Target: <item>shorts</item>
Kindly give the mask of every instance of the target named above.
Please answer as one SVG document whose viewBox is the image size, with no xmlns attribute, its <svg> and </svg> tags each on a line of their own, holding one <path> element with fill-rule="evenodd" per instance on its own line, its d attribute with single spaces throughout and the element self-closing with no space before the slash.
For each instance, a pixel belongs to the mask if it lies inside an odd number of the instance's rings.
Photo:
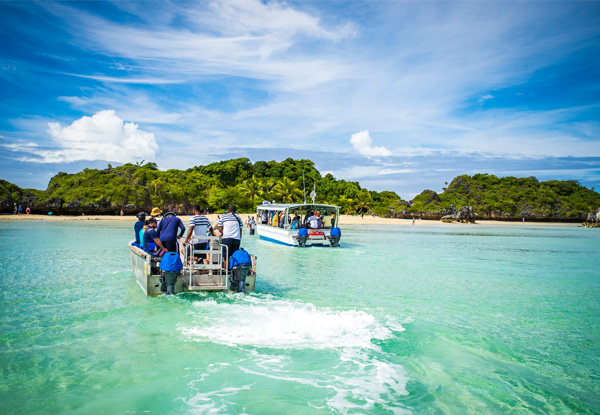
<svg viewBox="0 0 600 415">
<path fill-rule="evenodd" d="M 163 245 L 167 250 L 169 252 L 178 252 L 177 246 L 178 244 L 176 240 L 172 241 L 161 241 Z"/>
<path fill-rule="evenodd" d="M 221 244 L 227 246 L 228 250 L 226 254 L 226 248 L 224 246 L 223 248 L 222 253 L 224 259 L 227 254 L 227 259 L 229 259 L 233 253 L 239 249 L 241 241 L 238 239 L 228 238 L 224 238 L 226 239 L 222 239 Z"/>
</svg>

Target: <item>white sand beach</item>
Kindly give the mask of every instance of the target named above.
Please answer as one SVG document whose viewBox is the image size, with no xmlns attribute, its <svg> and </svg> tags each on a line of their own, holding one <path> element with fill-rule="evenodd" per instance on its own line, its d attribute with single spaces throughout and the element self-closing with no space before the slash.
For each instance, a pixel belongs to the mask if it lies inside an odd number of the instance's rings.
<svg viewBox="0 0 600 415">
<path fill-rule="evenodd" d="M 340 225 L 384 225 L 405 226 L 440 226 L 444 225 L 467 226 L 487 225 L 502 226 L 561 226 L 574 227 L 581 226 L 580 223 L 546 222 L 495 221 L 493 220 L 479 220 L 475 224 L 451 223 L 446 223 L 436 220 L 415 220 L 414 225 L 412 219 L 400 219 L 376 217 L 365 215 L 362 219 L 360 215 L 340 215 Z M 0 221 L 7 220 L 23 220 L 68 221 L 125 221 L 132 222 L 136 221 L 136 217 L 132 215 L 126 215 L 122 216 L 114 215 L 93 215 L 77 216 L 55 215 L 36 215 L 32 214 L 14 215 L 6 214 L 0 216 Z M 212 223 L 217 218 L 217 214 L 208 214 L 207 216 Z M 186 219 L 190 215 L 182 215 L 181 218 L 187 226 Z M 250 214 L 240 214 L 244 221 L 247 216 L 255 216 Z"/>
</svg>

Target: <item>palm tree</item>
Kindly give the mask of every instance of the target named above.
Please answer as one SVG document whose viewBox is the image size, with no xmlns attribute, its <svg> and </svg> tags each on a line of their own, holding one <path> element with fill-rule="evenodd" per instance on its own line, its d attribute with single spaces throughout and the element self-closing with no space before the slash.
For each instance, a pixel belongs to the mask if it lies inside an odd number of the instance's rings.
<svg viewBox="0 0 600 415">
<path fill-rule="evenodd" d="M 368 211 L 372 205 L 372 199 L 371 194 L 365 191 L 359 193 L 354 201 L 354 207 L 357 213 L 363 213 L 368 212 Z"/>
<path fill-rule="evenodd" d="M 254 205 L 254 200 L 261 192 L 261 184 L 260 180 L 256 179 L 254 175 L 251 178 L 246 180 L 240 185 L 239 189 L 242 194 L 251 198 L 252 207 Z"/>
<path fill-rule="evenodd" d="M 163 183 L 158 179 L 155 180 L 150 183 L 153 185 L 154 185 L 155 191 L 155 195 L 157 195 L 157 193 L 158 187 Z"/>
<path fill-rule="evenodd" d="M 266 199 L 268 200 L 274 196 L 275 194 L 275 188 L 277 184 L 274 179 L 269 178 L 269 179 L 262 181 L 261 186 L 260 194 Z"/>
<path fill-rule="evenodd" d="M 280 198 L 283 203 L 287 202 L 292 203 L 296 200 L 302 198 L 302 192 L 297 186 L 297 182 L 293 181 L 287 177 L 284 177 L 275 187 L 276 194 Z"/>
</svg>

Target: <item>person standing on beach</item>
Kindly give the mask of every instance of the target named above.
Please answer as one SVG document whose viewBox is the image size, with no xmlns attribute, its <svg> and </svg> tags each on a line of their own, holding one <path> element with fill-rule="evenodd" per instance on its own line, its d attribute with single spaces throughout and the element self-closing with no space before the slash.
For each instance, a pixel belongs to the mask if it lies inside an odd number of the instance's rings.
<svg viewBox="0 0 600 415">
<path fill-rule="evenodd" d="M 31 212 L 31 211 L 30 207 L 27 207 L 26 209 L 26 213 L 28 216 Z"/>
<path fill-rule="evenodd" d="M 228 247 L 227 254 L 227 259 L 229 259 L 233 253 L 239 249 L 241 241 L 241 234 L 243 226 L 242 220 L 236 213 L 237 209 L 235 205 L 230 205 L 227 212 L 219 219 L 218 229 L 222 236 L 221 244 Z M 223 256 L 225 256 L 225 252 L 223 252 Z"/>
<path fill-rule="evenodd" d="M 176 216 L 174 212 L 168 211 L 158 225 L 157 232 L 162 243 L 169 252 L 178 252 L 177 243 L 178 238 L 182 237 L 186 229 L 181 220 Z M 177 235 L 177 230 L 180 229 L 179 235 Z"/>
<path fill-rule="evenodd" d="M 250 235 L 254 235 L 255 233 L 256 225 L 256 221 L 255 223 L 254 217 L 251 217 L 249 223 L 250 230 L 249 233 Z"/>
</svg>

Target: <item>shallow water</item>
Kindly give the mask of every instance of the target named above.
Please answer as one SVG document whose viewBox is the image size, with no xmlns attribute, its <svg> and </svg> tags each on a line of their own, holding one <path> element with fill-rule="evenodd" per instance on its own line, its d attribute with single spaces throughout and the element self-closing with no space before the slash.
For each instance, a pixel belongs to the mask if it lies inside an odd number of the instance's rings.
<svg viewBox="0 0 600 415">
<path fill-rule="evenodd" d="M 477 414 L 481 413 L 558 414 L 600 413 L 600 232 L 596 229 L 569 227 L 508 227 L 447 225 L 436 227 L 360 226 L 344 228 L 341 249 L 314 248 L 296 249 L 257 240 L 246 233 L 241 244 L 258 257 L 257 291 L 253 294 L 181 294 L 174 297 L 146 298 L 132 276 L 127 242 L 133 234 L 133 223 L 22 221 L 0 223 L 0 249 L 6 254 L 0 261 L 0 412 L 7 414 L 100 414 L 105 413 L 210 414 Z"/>
</svg>

